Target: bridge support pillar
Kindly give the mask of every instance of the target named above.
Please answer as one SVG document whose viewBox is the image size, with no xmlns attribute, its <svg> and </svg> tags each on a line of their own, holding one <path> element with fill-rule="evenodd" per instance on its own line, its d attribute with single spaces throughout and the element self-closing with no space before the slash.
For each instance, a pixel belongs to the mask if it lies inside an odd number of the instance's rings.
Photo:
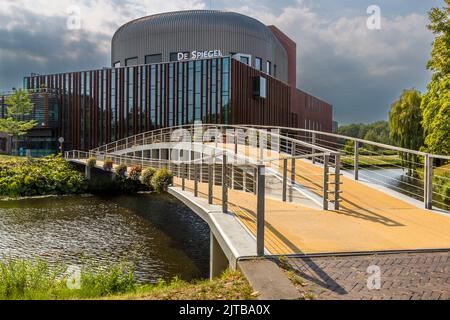
<svg viewBox="0 0 450 320">
<path fill-rule="evenodd" d="M 223 251 L 220 245 L 212 231 L 210 233 L 210 279 L 216 278 L 222 274 L 229 266 L 229 262 L 227 257 Z"/>
</svg>

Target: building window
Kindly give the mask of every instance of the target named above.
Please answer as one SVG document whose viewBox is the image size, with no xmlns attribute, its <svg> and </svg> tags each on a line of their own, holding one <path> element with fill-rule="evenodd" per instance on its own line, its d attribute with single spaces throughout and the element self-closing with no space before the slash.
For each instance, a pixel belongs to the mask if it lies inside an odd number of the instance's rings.
<svg viewBox="0 0 450 320">
<path fill-rule="evenodd" d="M 277 77 L 277 65 L 274 65 L 273 69 L 273 73 L 274 77 Z"/>
<path fill-rule="evenodd" d="M 255 68 L 258 70 L 262 71 L 262 59 L 257 57 L 255 59 Z"/>
<path fill-rule="evenodd" d="M 253 96 L 256 98 L 263 98 L 263 99 L 267 98 L 267 80 L 263 77 L 254 77 L 253 80 Z"/>
<path fill-rule="evenodd" d="M 272 64 L 269 60 L 268 62 L 267 60 L 266 69 L 267 74 L 272 75 Z"/>
<path fill-rule="evenodd" d="M 248 65 L 250 64 L 250 61 L 249 57 L 243 56 L 241 56 L 240 59 L 241 62 Z"/>
<path fill-rule="evenodd" d="M 125 64 L 127 66 L 134 66 L 138 64 L 138 58 L 136 57 L 132 57 L 134 58 L 130 58 L 126 59 Z"/>
<path fill-rule="evenodd" d="M 118 68 L 122 66 L 121 65 L 120 61 L 114 63 L 114 68 Z"/>
<path fill-rule="evenodd" d="M 161 63 L 162 61 L 162 54 L 154 54 L 150 55 L 146 55 L 145 58 L 145 64 L 150 64 Z"/>
<path fill-rule="evenodd" d="M 178 53 L 174 52 L 172 53 L 170 53 L 170 61 L 178 61 Z"/>
</svg>

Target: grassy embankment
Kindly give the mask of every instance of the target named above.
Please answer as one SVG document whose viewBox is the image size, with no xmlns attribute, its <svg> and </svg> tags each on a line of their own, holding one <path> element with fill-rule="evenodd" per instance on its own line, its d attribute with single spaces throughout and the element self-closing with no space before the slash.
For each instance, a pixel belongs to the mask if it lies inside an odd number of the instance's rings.
<svg viewBox="0 0 450 320">
<path fill-rule="evenodd" d="M 44 260 L 2 260 L 0 264 L 0 300 L 42 300 L 95 299 L 134 299 L 167 300 L 241 300 L 254 299 L 256 296 L 247 281 L 239 272 L 231 271 L 226 271 L 221 277 L 211 281 L 206 280 L 189 283 L 176 279 L 169 282 L 161 281 L 156 284 L 146 285 L 138 284 L 131 270 L 123 265 L 114 266 L 100 272 L 96 272 L 91 269 L 82 269 L 79 281 L 69 281 L 68 287 L 68 276 L 64 271 L 64 267 L 51 268 Z M 77 289 L 71 289 L 78 283 Z"/>
</svg>

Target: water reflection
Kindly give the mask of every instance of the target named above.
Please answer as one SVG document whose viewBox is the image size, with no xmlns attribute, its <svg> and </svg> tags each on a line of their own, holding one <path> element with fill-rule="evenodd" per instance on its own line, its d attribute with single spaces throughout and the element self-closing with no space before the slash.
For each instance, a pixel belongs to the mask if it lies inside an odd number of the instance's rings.
<svg viewBox="0 0 450 320">
<path fill-rule="evenodd" d="M 184 279 L 189 280 L 208 276 L 209 256 L 209 228 L 204 222 L 177 200 L 169 196 L 135 195 L 131 196 L 108 197 L 104 196 L 64 197 L 10 201 L 0 201 L 0 256 L 31 258 L 36 256 L 44 258 L 52 263 L 82 264 L 89 260 L 101 266 L 124 261 L 133 261 L 136 273 L 142 281 L 155 281 L 160 278 L 171 278 L 178 275 Z"/>
</svg>

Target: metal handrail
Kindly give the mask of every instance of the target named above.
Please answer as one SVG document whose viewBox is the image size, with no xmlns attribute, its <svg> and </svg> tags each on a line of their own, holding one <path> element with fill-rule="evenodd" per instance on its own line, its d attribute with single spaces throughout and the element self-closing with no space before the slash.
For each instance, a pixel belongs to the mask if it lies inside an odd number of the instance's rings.
<svg viewBox="0 0 450 320">
<path fill-rule="evenodd" d="M 370 145 L 385 149 L 387 149 L 398 152 L 409 153 L 421 156 L 425 156 L 427 155 L 435 159 L 450 160 L 450 156 L 432 154 L 416 150 L 408 149 L 394 146 L 376 142 L 366 140 L 337 134 L 333 133 L 299 128 L 294 128 L 279 126 L 253 125 L 243 125 L 243 127 L 273 129 L 288 130 L 308 133 L 327 136 L 341 139 L 352 140 L 352 141 Z"/>
</svg>

